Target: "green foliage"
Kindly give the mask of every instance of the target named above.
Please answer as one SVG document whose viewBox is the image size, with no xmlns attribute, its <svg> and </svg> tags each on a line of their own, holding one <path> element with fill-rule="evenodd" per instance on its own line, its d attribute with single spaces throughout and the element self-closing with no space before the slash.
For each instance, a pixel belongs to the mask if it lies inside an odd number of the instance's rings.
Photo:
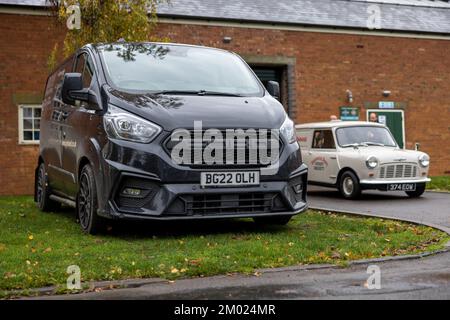
<svg viewBox="0 0 450 320">
<path fill-rule="evenodd" d="M 435 177 L 431 177 L 431 183 L 430 181 L 427 185 L 427 189 L 431 190 L 442 191 L 446 191 L 450 192 L 450 176 L 433 176 Z"/>
<path fill-rule="evenodd" d="M 73 12 L 66 9 L 73 5 L 79 5 L 81 22 L 80 29 L 67 30 L 63 48 L 63 53 L 66 58 L 79 48 L 87 43 L 110 42 L 114 42 L 120 39 L 132 42 L 136 41 L 157 40 L 150 37 L 157 21 L 156 12 L 157 5 L 163 0 L 66 0 L 62 2 L 58 0 L 49 0 L 52 4 L 51 10 L 57 17 L 61 27 L 66 28 L 66 22 L 70 19 Z"/>
</svg>

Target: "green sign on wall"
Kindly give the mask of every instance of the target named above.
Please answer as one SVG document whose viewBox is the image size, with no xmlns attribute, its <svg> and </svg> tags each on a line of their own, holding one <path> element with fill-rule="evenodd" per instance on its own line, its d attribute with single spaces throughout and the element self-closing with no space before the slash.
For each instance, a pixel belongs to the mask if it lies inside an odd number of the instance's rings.
<svg viewBox="0 0 450 320">
<path fill-rule="evenodd" d="M 359 107 L 341 106 L 340 109 L 340 119 L 344 121 L 358 121 L 359 119 Z"/>
</svg>

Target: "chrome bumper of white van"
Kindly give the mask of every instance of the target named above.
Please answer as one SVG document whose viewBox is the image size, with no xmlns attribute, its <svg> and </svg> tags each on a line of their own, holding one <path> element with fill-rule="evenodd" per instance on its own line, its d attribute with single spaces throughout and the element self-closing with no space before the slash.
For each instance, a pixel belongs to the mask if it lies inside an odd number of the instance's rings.
<svg viewBox="0 0 450 320">
<path fill-rule="evenodd" d="M 398 179 L 392 180 L 367 179 L 360 180 L 360 184 L 371 185 L 387 184 L 406 183 L 424 183 L 429 182 L 432 180 L 429 178 L 422 178 L 420 179 L 411 179 L 407 180 L 403 179 L 403 180 Z"/>
</svg>

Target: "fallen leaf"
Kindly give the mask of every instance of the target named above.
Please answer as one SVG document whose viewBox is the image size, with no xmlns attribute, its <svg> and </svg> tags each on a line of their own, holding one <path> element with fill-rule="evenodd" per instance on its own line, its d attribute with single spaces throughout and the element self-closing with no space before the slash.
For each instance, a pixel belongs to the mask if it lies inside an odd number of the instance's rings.
<svg viewBox="0 0 450 320">
<path fill-rule="evenodd" d="M 33 240 L 34 238 L 34 236 L 33 235 L 29 235 L 28 238 L 29 240 Z"/>
<path fill-rule="evenodd" d="M 172 268 L 171 271 L 172 274 L 177 273 L 179 273 L 179 270 L 176 268 Z"/>
<path fill-rule="evenodd" d="M 11 272 L 6 272 L 4 276 L 5 280 L 6 279 L 17 277 L 15 276 L 17 275 Z"/>
<path fill-rule="evenodd" d="M 339 252 L 335 251 L 334 251 L 331 256 L 331 257 L 335 259 L 339 259 L 341 258 L 341 254 Z"/>
<path fill-rule="evenodd" d="M 201 259 L 193 259 L 195 260 L 190 260 L 189 263 L 191 265 L 199 265 L 201 263 Z"/>
<path fill-rule="evenodd" d="M 53 250 L 51 249 L 53 248 L 49 247 L 45 249 L 44 252 L 45 253 L 51 252 Z"/>
</svg>

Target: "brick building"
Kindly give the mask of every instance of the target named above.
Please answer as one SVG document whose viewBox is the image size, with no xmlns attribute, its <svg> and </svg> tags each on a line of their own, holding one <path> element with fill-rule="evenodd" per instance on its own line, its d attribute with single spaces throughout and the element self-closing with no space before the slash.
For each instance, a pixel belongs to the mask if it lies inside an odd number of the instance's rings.
<svg viewBox="0 0 450 320">
<path fill-rule="evenodd" d="M 450 175 L 450 4 L 446 1 L 394 0 L 277 0 L 171 0 L 169 5 L 161 5 L 158 10 L 159 24 L 156 31 L 159 36 L 168 37 L 170 41 L 218 47 L 237 52 L 248 62 L 263 81 L 274 79 L 282 84 L 282 101 L 292 118 L 298 123 L 327 120 L 332 114 L 346 116 L 347 110 L 355 111 L 360 120 L 366 120 L 368 112 L 377 112 L 395 131 L 398 142 L 408 148 L 414 148 L 416 143 L 420 144 L 420 149 L 431 154 L 431 175 Z M 62 42 L 65 30 L 55 31 L 55 25 L 45 9 L 45 0 L 0 0 L 0 194 L 32 194 L 34 171 L 38 149 L 40 105 L 47 74 L 47 59 L 55 43 Z M 376 30 L 367 28 L 379 20 Z"/>
</svg>

